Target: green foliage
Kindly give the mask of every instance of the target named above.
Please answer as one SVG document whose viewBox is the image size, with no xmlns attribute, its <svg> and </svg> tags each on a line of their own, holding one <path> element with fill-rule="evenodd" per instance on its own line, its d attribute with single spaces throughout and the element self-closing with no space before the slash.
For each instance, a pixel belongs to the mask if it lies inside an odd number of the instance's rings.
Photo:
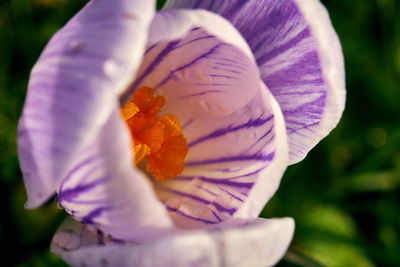
<svg viewBox="0 0 400 267">
<path fill-rule="evenodd" d="M 339 126 L 300 163 L 289 167 L 282 181 L 281 187 L 262 213 L 262 217 L 293 217 L 296 222 L 295 238 L 289 252 L 278 266 L 400 266 L 400 217 L 398 211 L 400 200 L 400 91 L 397 86 L 400 82 L 400 2 L 395 0 L 360 1 L 334 0 L 324 0 L 341 41 L 345 57 L 347 81 L 347 100 L 346 109 Z M 49 243 L 55 230 L 65 216 L 52 202 L 36 210 L 24 210 L 23 205 L 26 198 L 16 152 L 16 126 L 22 107 L 30 70 L 49 38 L 83 5 L 83 1 L 49 0 L 12 0 L 0 2 L 0 197 L 5 206 L 0 220 L 0 241 L 6 245 L 3 255 L 15 255 L 16 251 L 19 258 L 9 258 L 11 266 L 64 266 L 61 260 L 49 252 Z"/>
</svg>

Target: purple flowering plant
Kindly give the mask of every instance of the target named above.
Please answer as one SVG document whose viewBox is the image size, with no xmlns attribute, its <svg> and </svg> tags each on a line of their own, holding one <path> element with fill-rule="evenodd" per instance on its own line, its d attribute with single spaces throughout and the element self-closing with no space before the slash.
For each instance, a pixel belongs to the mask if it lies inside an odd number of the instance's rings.
<svg viewBox="0 0 400 267">
<path fill-rule="evenodd" d="M 268 266 L 276 264 L 286 252 L 293 236 L 294 224 L 292 218 L 270 219 L 258 218 L 259 213 L 274 193 L 287 166 L 301 161 L 311 149 L 336 126 L 344 109 L 345 97 L 344 68 L 341 47 L 326 10 L 318 0 L 168 0 L 162 11 L 155 12 L 155 0 L 92 0 L 52 37 L 32 70 L 26 99 L 18 130 L 18 152 L 28 197 L 26 208 L 34 208 L 41 205 L 56 193 L 57 202 L 70 216 L 60 227 L 52 240 L 51 249 L 71 265 L 109 266 Z M 160 115 L 173 114 L 185 139 L 187 150 L 183 169 L 172 179 L 157 181 L 142 167 L 135 167 L 134 160 L 141 152 L 132 149 L 132 130 L 138 120 L 129 128 L 121 115 L 121 108 L 144 86 L 165 99 Z M 171 157 L 162 153 L 161 161 Z"/>
</svg>

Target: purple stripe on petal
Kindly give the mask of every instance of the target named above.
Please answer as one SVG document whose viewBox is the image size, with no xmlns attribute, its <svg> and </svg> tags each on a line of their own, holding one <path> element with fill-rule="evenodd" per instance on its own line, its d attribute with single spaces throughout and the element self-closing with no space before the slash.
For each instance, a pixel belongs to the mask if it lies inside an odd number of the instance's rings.
<svg viewBox="0 0 400 267">
<path fill-rule="evenodd" d="M 78 164 L 72 169 L 71 169 L 63 180 L 60 186 L 60 190 L 62 190 L 65 184 L 68 183 L 69 179 L 71 179 L 72 176 L 82 168 L 85 166 L 92 164 L 98 157 L 97 155 L 93 156 L 92 156 L 82 161 Z"/>
<path fill-rule="evenodd" d="M 187 127 L 192 123 L 193 123 L 194 119 L 191 119 L 189 120 L 182 125 L 181 128 L 183 130 Z"/>
<path fill-rule="evenodd" d="M 138 85 L 142 82 L 144 78 L 153 72 L 157 65 L 161 63 L 166 54 L 167 54 L 174 50 L 176 46 L 180 41 L 180 40 L 176 41 L 172 41 L 168 43 L 165 47 L 155 58 L 147 68 L 135 81 L 130 88 L 129 92 L 125 95 L 131 95 Z"/>
<path fill-rule="evenodd" d="M 314 100 L 313 101 L 299 106 L 294 109 L 290 110 L 287 110 L 283 111 L 283 114 L 290 115 L 295 115 L 301 113 L 306 114 L 310 118 L 316 118 L 314 119 L 320 118 L 321 114 L 319 113 L 320 109 L 319 108 L 325 104 L 326 96 L 327 95 L 323 95 L 318 98 Z"/>
<path fill-rule="evenodd" d="M 81 219 L 81 222 L 84 224 L 93 224 L 94 222 L 93 220 L 99 216 L 105 211 L 109 209 L 109 207 L 99 207 L 92 211 Z"/>
<path fill-rule="evenodd" d="M 237 64 L 245 68 L 246 68 L 246 65 L 241 62 L 240 61 L 229 58 L 227 58 L 215 57 L 214 59 L 223 61 L 232 63 Z"/>
<path fill-rule="evenodd" d="M 244 182 L 239 182 L 231 181 L 224 179 L 216 179 L 205 177 L 199 177 L 201 180 L 209 183 L 223 185 L 233 187 L 237 187 L 250 189 L 253 185 L 255 183 L 251 182 L 246 183 Z"/>
<path fill-rule="evenodd" d="M 154 44 L 147 48 L 144 54 L 145 56 L 147 54 L 154 48 L 158 45 L 158 42 Z"/>
<path fill-rule="evenodd" d="M 179 176 L 173 179 L 180 180 L 189 180 L 198 179 L 202 181 L 214 184 L 218 184 L 235 187 L 241 187 L 250 189 L 254 183 L 252 182 L 237 182 L 229 180 L 232 178 L 221 178 L 201 177 L 185 177 Z"/>
<path fill-rule="evenodd" d="M 252 155 L 241 155 L 229 157 L 224 157 L 213 159 L 209 159 L 201 161 L 197 161 L 185 162 L 185 166 L 195 166 L 209 164 L 222 163 L 226 162 L 247 161 L 260 161 L 264 162 L 273 160 L 274 152 L 271 153 L 266 155 L 262 154 Z"/>
<path fill-rule="evenodd" d="M 179 98 L 182 99 L 198 96 L 199 96 L 211 93 L 220 93 L 225 91 L 217 90 L 207 90 L 209 91 L 205 91 L 201 92 L 188 95 L 184 95 Z M 198 85 L 200 84 L 195 84 Z"/>
<path fill-rule="evenodd" d="M 156 89 L 164 85 L 167 81 L 173 77 L 176 72 L 183 70 L 190 67 L 195 64 L 199 61 L 216 52 L 217 49 L 222 46 L 223 43 L 218 43 L 218 44 L 214 46 L 205 53 L 192 60 L 192 61 L 171 71 L 169 75 L 167 77 L 154 87 L 154 89 Z"/>
<path fill-rule="evenodd" d="M 194 83 L 195 86 L 207 86 L 211 87 L 218 86 L 226 86 L 226 84 L 220 83 Z M 220 92 L 222 92 L 221 90 Z"/>
<path fill-rule="evenodd" d="M 256 170 L 249 173 L 235 176 L 228 177 L 222 178 L 217 178 L 200 176 L 178 176 L 173 179 L 175 180 L 192 180 L 196 178 L 202 179 L 219 180 L 233 180 L 247 177 L 256 176 L 258 173 L 266 168 L 264 165 L 262 168 Z"/>
<path fill-rule="evenodd" d="M 69 199 L 68 202 L 70 204 L 87 205 L 95 205 L 100 206 L 98 205 L 106 204 L 108 200 L 109 199 L 104 198 L 103 199 L 89 200 L 85 200 Z M 60 200 L 59 199 L 56 195 L 56 200 Z M 61 206 L 63 205 L 59 203 Z"/>
<path fill-rule="evenodd" d="M 267 118 L 263 119 L 262 118 L 258 118 L 254 120 L 250 120 L 247 122 L 243 124 L 237 126 L 233 126 L 231 125 L 223 129 L 218 129 L 211 133 L 205 136 L 199 138 L 193 141 L 188 144 L 188 148 L 190 148 L 196 145 L 209 139 L 211 139 L 219 137 L 227 134 L 233 132 L 246 128 L 257 127 L 263 125 L 267 122 L 274 118 L 273 117 L 272 115 Z"/>
<path fill-rule="evenodd" d="M 232 215 L 236 210 L 235 208 L 226 208 L 216 202 L 207 200 L 192 194 L 187 193 L 176 190 L 175 190 L 168 188 L 162 188 L 165 190 L 171 193 L 175 194 L 179 196 L 186 197 L 204 204 L 211 205 L 212 205 L 220 212 L 226 212 Z"/>
<path fill-rule="evenodd" d="M 168 188 L 162 188 L 165 190 L 171 193 L 181 196 L 189 198 L 202 203 L 205 204 L 210 204 L 210 201 L 207 200 L 197 196 L 187 193 L 186 193 L 176 190 Z"/>
<path fill-rule="evenodd" d="M 222 220 L 213 210 L 212 213 L 218 220 L 219 221 L 221 222 Z"/>
<path fill-rule="evenodd" d="M 270 59 L 293 47 L 294 46 L 304 39 L 309 37 L 310 35 L 310 30 L 307 28 L 305 28 L 293 38 L 291 39 L 283 45 L 275 48 L 275 49 L 270 51 L 257 59 L 257 64 L 261 65 L 266 62 Z"/>
<path fill-rule="evenodd" d="M 235 64 L 231 64 L 219 62 L 214 62 L 214 64 L 218 66 L 229 67 L 229 69 L 233 68 L 237 68 L 241 70 L 245 71 L 248 69 L 244 66 L 242 66 Z"/>
<path fill-rule="evenodd" d="M 224 75 L 211 74 L 208 76 L 213 77 L 222 78 L 233 79 L 237 80 L 239 78 L 235 77 L 226 75 Z"/>
<path fill-rule="evenodd" d="M 203 186 L 196 186 L 196 187 L 205 192 L 206 192 L 211 195 L 215 197 L 219 196 L 215 193 L 207 189 L 202 187 Z"/>
<path fill-rule="evenodd" d="M 93 182 L 86 184 L 81 184 L 76 187 L 60 191 L 57 197 L 58 201 L 70 201 L 77 197 L 81 194 L 86 192 L 87 191 L 92 189 L 100 184 L 104 183 L 105 182 L 109 179 L 108 177 L 105 177 L 98 179 Z"/>
<path fill-rule="evenodd" d="M 238 197 L 227 190 L 224 189 L 220 187 L 218 187 L 218 189 L 226 193 L 235 199 L 241 202 L 244 202 L 244 200 Z"/>
<path fill-rule="evenodd" d="M 200 30 L 202 28 L 200 27 L 195 27 L 191 29 L 190 32 L 195 32 Z"/>
<path fill-rule="evenodd" d="M 226 212 L 230 214 L 231 215 L 233 215 L 235 213 L 237 209 L 235 208 L 231 208 L 229 209 L 224 207 L 218 203 L 216 202 L 211 202 L 210 204 L 214 206 L 219 212 Z"/>
<path fill-rule="evenodd" d="M 197 42 L 201 40 L 210 39 L 215 38 L 215 36 L 209 35 L 207 36 L 202 36 L 186 42 L 177 46 L 176 45 L 176 49 L 180 48 L 187 45 L 191 44 L 195 42 Z"/>
<path fill-rule="evenodd" d="M 306 129 L 310 130 L 309 128 L 317 126 L 320 123 L 318 122 L 314 123 L 313 123 L 306 125 L 304 125 L 298 128 L 294 129 L 288 128 L 288 130 L 287 134 L 290 135 L 296 133 L 296 132 L 301 130 Z"/>
<path fill-rule="evenodd" d="M 242 74 L 241 72 L 234 70 L 224 68 L 218 67 L 211 67 L 211 69 L 217 70 L 221 70 L 225 72 L 230 72 L 236 74 Z"/>
<path fill-rule="evenodd" d="M 167 206 L 167 210 L 174 212 L 184 217 L 192 220 L 197 221 L 208 224 L 215 224 L 219 222 L 220 221 L 215 222 L 213 221 L 207 220 L 197 217 L 191 216 L 185 213 L 180 210 L 175 209 Z"/>
<path fill-rule="evenodd" d="M 258 142 L 262 140 L 263 139 L 273 131 L 274 126 L 273 126 L 265 132 L 257 141 Z"/>
<path fill-rule="evenodd" d="M 103 234 L 101 230 L 97 230 L 96 232 L 98 240 L 97 241 L 97 245 L 104 245 L 105 243 L 104 232 Z"/>
<path fill-rule="evenodd" d="M 299 85 L 307 84 L 311 85 L 307 91 L 317 91 L 325 93 L 327 92 L 324 89 L 323 79 L 321 75 L 318 71 L 320 71 L 319 66 L 316 64 L 319 62 L 318 55 L 316 51 L 307 51 L 306 53 L 299 55 L 295 62 L 290 62 L 290 64 L 283 64 L 278 68 L 271 69 L 274 71 L 263 75 L 263 79 L 266 84 L 273 94 L 281 92 L 283 86 L 291 86 L 293 87 L 284 91 L 285 92 L 291 92 L 292 90 L 296 90 Z M 313 75 L 314 78 L 311 80 L 303 80 L 308 76 Z"/>
<path fill-rule="evenodd" d="M 295 91 L 281 92 L 274 94 L 277 96 L 283 96 L 287 95 L 291 96 L 296 95 L 304 96 L 305 95 L 318 94 L 322 94 L 326 93 L 322 90 L 320 91 L 316 90 L 312 91 L 305 91 L 299 90 L 301 91 Z M 304 81 L 304 84 L 314 83 L 318 84 L 319 83 L 323 83 L 323 80 L 321 79 L 318 79 L 314 80 L 308 80 Z"/>
</svg>

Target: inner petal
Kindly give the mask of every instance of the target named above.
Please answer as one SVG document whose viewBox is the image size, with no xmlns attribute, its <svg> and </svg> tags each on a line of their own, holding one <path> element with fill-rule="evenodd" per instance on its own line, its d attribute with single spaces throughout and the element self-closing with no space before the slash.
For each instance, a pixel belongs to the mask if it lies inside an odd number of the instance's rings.
<svg viewBox="0 0 400 267">
<path fill-rule="evenodd" d="M 231 217 L 244 203 L 247 199 L 251 190 L 258 179 L 275 179 L 275 177 L 263 177 L 262 173 L 268 168 L 275 158 L 277 148 L 276 141 L 275 117 L 273 112 L 266 104 L 266 90 L 260 91 L 258 95 L 247 105 L 234 113 L 224 118 L 197 118 L 182 131 L 188 136 L 189 152 L 185 164 L 185 168 L 182 174 L 170 181 L 155 184 L 156 193 L 165 204 L 173 220 L 177 226 L 188 228 L 196 228 L 221 222 Z"/>
<path fill-rule="evenodd" d="M 164 96 L 166 101 L 160 114 L 174 114 L 181 124 L 182 131 L 187 140 L 189 151 L 182 174 L 172 180 L 154 183 L 156 193 L 164 203 L 176 225 L 185 228 L 195 228 L 217 223 L 231 217 L 247 198 L 248 194 L 260 173 L 273 161 L 276 148 L 274 122 L 274 112 L 270 106 L 270 96 L 261 81 L 259 72 L 253 61 L 238 48 L 211 35 L 204 28 L 192 28 L 182 39 L 163 41 L 148 45 L 143 61 L 136 78 L 129 91 L 133 91 L 143 86 L 153 87 L 156 94 Z"/>
<path fill-rule="evenodd" d="M 156 94 L 166 96 L 168 100 L 163 111 L 164 113 L 179 114 L 179 118 L 182 124 L 190 117 L 196 116 L 209 117 L 224 117 L 234 112 L 248 103 L 255 95 L 258 89 L 259 73 L 254 63 L 237 48 L 218 39 L 201 28 L 193 28 L 186 36 L 181 39 L 169 41 L 162 41 L 152 45 L 147 48 L 142 64 L 139 69 L 135 82 L 131 86 L 132 91 L 141 86 L 149 86 L 155 89 Z"/>
</svg>

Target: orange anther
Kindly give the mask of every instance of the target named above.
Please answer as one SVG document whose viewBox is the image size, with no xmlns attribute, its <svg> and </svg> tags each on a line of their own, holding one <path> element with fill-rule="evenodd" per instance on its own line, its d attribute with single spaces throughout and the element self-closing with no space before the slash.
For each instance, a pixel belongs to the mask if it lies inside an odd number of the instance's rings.
<svg viewBox="0 0 400 267">
<path fill-rule="evenodd" d="M 181 131 L 178 119 L 173 115 L 169 114 L 158 117 L 156 117 L 160 110 L 165 103 L 165 98 L 162 96 L 153 96 L 154 90 L 149 87 L 139 87 L 136 91 L 132 98 L 121 108 L 121 116 L 127 123 L 131 131 L 133 145 L 132 150 L 135 157 L 135 165 L 139 164 L 144 158 L 148 159 L 146 170 L 152 174 L 157 181 L 161 181 L 166 178 L 170 179 L 175 177 L 183 171 L 184 165 L 184 160 L 188 152 L 186 139 Z"/>
</svg>

